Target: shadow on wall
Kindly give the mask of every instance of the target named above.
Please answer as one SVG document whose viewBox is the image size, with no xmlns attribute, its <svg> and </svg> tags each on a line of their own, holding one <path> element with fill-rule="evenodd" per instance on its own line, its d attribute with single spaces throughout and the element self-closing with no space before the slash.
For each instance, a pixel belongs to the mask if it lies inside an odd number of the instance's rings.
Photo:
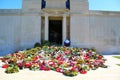
<svg viewBox="0 0 120 80">
<path fill-rule="evenodd" d="M 107 48 L 109 49 L 99 50 L 98 51 L 98 52 L 104 55 L 120 55 L 120 49 L 116 48 Z"/>
<path fill-rule="evenodd" d="M 120 47 L 116 46 L 107 46 L 103 45 L 105 46 L 101 45 L 103 46 L 99 45 L 99 47 L 97 44 L 97 46 L 90 44 L 77 44 L 78 45 L 73 45 L 70 47 L 74 47 L 85 48 L 95 48 L 98 53 L 104 55 L 120 55 Z M 73 43 L 75 44 L 77 43 Z M 95 47 L 93 47 L 93 46 L 94 46 Z"/>
<path fill-rule="evenodd" d="M 103 47 L 99 48 L 101 47 L 96 47 L 96 49 L 99 54 L 106 55 L 120 55 L 120 48 L 114 47 Z"/>
<path fill-rule="evenodd" d="M 10 47 L 3 47 L 1 48 L 0 46 L 0 56 L 3 56 L 10 53 L 13 53 L 15 51 Z"/>
<path fill-rule="evenodd" d="M 120 48 L 118 47 L 95 47 L 96 51 L 100 54 L 105 55 L 120 55 Z M 8 46 L 1 47 L 0 45 L 0 56 L 3 56 L 7 54 L 14 53 L 15 50 L 12 48 Z M 84 46 L 69 46 L 72 47 L 87 48 L 92 48 L 94 47 L 86 46 L 88 47 Z M 21 49 L 17 50 L 17 51 L 21 51 L 19 50 Z"/>
</svg>

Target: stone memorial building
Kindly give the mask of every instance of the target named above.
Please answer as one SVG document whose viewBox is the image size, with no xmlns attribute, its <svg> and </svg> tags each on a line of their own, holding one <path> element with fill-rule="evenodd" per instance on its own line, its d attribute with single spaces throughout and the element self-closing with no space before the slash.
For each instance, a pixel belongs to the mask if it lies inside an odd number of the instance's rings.
<svg viewBox="0 0 120 80">
<path fill-rule="evenodd" d="M 108 11 L 95 11 L 89 10 L 89 4 L 88 0 L 23 0 L 22 3 L 22 9 L 0 9 L 0 55 L 2 55 L 25 49 L 34 47 L 34 44 L 37 42 L 41 43 L 42 41 L 47 40 L 51 42 L 55 42 L 62 45 L 65 40 L 68 39 L 71 41 L 71 47 L 81 47 L 85 48 L 90 47 L 94 47 L 98 50 L 97 51 L 103 53 L 101 54 L 110 53 L 108 54 L 114 53 L 118 53 L 120 50 L 120 12 Z"/>
</svg>

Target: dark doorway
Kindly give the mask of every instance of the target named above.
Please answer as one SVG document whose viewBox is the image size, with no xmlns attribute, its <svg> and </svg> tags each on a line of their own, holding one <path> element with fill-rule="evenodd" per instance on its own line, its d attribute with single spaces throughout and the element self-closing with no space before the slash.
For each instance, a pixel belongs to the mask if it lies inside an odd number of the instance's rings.
<svg viewBox="0 0 120 80">
<path fill-rule="evenodd" d="M 53 43 L 61 45 L 62 43 L 62 20 L 49 20 L 49 40 L 52 44 Z"/>
</svg>

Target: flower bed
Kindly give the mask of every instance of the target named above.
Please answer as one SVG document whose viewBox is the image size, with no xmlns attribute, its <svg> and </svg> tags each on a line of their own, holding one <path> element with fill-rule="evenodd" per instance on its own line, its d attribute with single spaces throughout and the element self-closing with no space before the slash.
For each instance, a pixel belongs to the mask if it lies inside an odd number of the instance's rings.
<svg viewBox="0 0 120 80">
<path fill-rule="evenodd" d="M 106 60 L 103 56 L 97 53 L 95 49 L 90 49 L 74 48 L 66 47 L 48 46 L 44 46 L 42 47 L 33 48 L 29 50 L 20 51 L 16 53 L 9 54 L 0 59 L 3 60 L 1 61 L 5 63 L 2 67 L 2 68 L 6 68 L 5 72 L 8 73 L 15 73 L 20 71 L 18 70 L 21 70 L 25 68 L 29 68 L 30 70 L 34 70 L 34 71 L 38 70 L 42 70 L 47 71 L 52 70 L 57 72 L 62 73 L 67 76 L 75 76 L 79 73 L 81 74 L 85 74 L 90 70 L 95 70 L 99 68 L 99 67 L 106 68 L 108 67 L 105 65 L 104 64 Z"/>
</svg>

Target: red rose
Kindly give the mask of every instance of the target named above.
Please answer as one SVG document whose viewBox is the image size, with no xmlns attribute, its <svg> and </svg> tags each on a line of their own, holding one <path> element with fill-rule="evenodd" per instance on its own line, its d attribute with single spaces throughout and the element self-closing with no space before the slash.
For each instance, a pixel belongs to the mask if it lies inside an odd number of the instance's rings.
<svg viewBox="0 0 120 80">
<path fill-rule="evenodd" d="M 46 64 L 44 60 L 42 63 L 42 65 L 45 65 Z"/>
<path fill-rule="evenodd" d="M 59 65 L 63 64 L 63 61 L 59 61 L 58 63 Z"/>
<path fill-rule="evenodd" d="M 90 58 L 88 57 L 84 57 L 84 60 L 88 60 Z"/>
<path fill-rule="evenodd" d="M 77 69 L 74 67 L 72 67 L 71 70 L 74 71 Z"/>
<path fill-rule="evenodd" d="M 52 70 L 50 68 L 46 68 L 46 71 Z"/>
<path fill-rule="evenodd" d="M 56 64 L 54 62 L 50 61 L 48 62 L 49 66 L 54 66 Z"/>
<path fill-rule="evenodd" d="M 43 65 L 41 65 L 40 68 L 40 70 L 44 70 L 47 71 L 48 69 Z"/>
<path fill-rule="evenodd" d="M 32 64 L 30 63 L 24 63 L 24 65 L 25 67 L 30 68 Z"/>
<path fill-rule="evenodd" d="M 59 60 L 60 57 L 56 57 L 56 60 Z"/>
<path fill-rule="evenodd" d="M 101 59 L 104 58 L 100 55 L 99 54 L 98 59 Z"/>
<path fill-rule="evenodd" d="M 81 70 L 80 73 L 82 74 L 86 74 L 88 72 L 84 70 Z"/>
<path fill-rule="evenodd" d="M 20 66 L 24 66 L 23 65 L 22 63 L 18 63 L 19 68 Z"/>
<path fill-rule="evenodd" d="M 10 66 L 7 64 L 5 64 L 1 67 L 4 68 L 8 68 Z"/>
<path fill-rule="evenodd" d="M 57 72 L 61 72 L 61 68 L 57 68 L 56 70 Z"/>
<path fill-rule="evenodd" d="M 14 54 L 14 53 L 12 53 L 11 55 L 13 58 Z"/>
</svg>

